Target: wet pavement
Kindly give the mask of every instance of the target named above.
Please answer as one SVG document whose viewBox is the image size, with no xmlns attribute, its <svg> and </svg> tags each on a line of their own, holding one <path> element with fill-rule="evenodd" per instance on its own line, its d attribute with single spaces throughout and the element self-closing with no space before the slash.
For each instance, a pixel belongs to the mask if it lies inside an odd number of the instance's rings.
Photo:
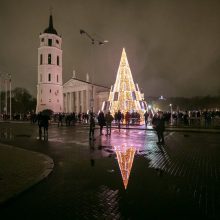
<svg viewBox="0 0 220 220">
<path fill-rule="evenodd" d="M 88 128 L 82 126 L 74 127 L 62 127 L 50 126 L 48 141 L 37 140 L 37 127 L 29 124 L 23 124 L 1 123 L 0 127 L 1 131 L 0 136 L 1 142 L 46 154 L 54 160 L 54 170 L 48 178 L 15 199 L 0 208 L 1 219 L 133 219 L 220 219 L 220 162 L 219 158 L 220 152 L 220 134 L 172 132 L 166 133 L 166 146 L 160 146 L 156 144 L 157 139 L 154 131 L 134 130 L 121 130 L 113 129 L 111 136 L 99 136 L 97 129 L 95 142 L 89 142 L 88 135 Z"/>
</svg>

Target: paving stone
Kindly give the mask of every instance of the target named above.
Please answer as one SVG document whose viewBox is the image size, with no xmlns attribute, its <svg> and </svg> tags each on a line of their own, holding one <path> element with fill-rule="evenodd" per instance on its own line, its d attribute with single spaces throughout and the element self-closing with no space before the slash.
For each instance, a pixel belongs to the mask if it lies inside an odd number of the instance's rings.
<svg viewBox="0 0 220 220">
<path fill-rule="evenodd" d="M 1 208 L 1 215 L 6 219 L 23 217 L 23 219 L 38 219 L 43 217 L 49 219 L 147 219 L 162 219 L 166 218 L 173 219 L 219 219 L 220 215 L 219 209 L 220 205 L 220 162 L 219 158 L 220 152 L 220 139 L 219 134 L 201 133 L 167 132 L 165 136 L 166 143 L 163 147 L 156 144 L 157 138 L 154 131 L 123 130 L 119 133 L 117 129 L 113 129 L 111 137 L 100 136 L 96 130 L 96 139 L 95 143 L 89 143 L 87 127 L 61 127 L 51 126 L 49 130 L 49 141 L 37 141 L 37 127 L 30 125 L 1 125 L 3 130 L 8 132 L 0 141 L 46 154 L 53 158 L 55 164 L 54 171 L 48 179 L 6 206 Z M 124 188 L 121 172 L 114 149 L 114 147 L 123 145 L 128 147 L 134 146 L 136 150 L 128 181 L 127 189 Z M 21 207 L 26 207 L 25 212 Z"/>
</svg>

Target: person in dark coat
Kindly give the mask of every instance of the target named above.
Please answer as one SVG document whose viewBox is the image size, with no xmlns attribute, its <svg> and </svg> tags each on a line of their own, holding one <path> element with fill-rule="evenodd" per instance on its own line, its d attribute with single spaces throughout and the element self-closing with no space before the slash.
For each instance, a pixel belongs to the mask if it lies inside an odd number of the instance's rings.
<svg viewBox="0 0 220 220">
<path fill-rule="evenodd" d="M 91 111 L 90 116 L 90 123 L 89 138 L 91 140 L 95 140 L 94 136 L 95 126 L 95 122 L 94 115 Z"/>
<path fill-rule="evenodd" d="M 122 114 L 120 110 L 119 109 L 116 116 L 116 120 L 118 125 L 119 133 L 120 131 L 121 124 L 122 118 Z"/>
<path fill-rule="evenodd" d="M 111 135 L 111 126 L 112 122 L 114 119 L 110 112 L 110 111 L 106 114 L 105 118 L 106 122 L 106 128 L 107 132 L 106 135 Z"/>
<path fill-rule="evenodd" d="M 145 126 L 147 126 L 148 122 L 149 113 L 146 111 L 144 114 L 145 122 Z"/>
<path fill-rule="evenodd" d="M 49 115 L 45 115 L 40 112 L 37 117 L 38 124 L 39 130 L 39 139 L 42 139 L 42 129 L 43 127 L 44 135 L 44 140 L 48 140 L 48 130 L 50 117 Z"/>
<path fill-rule="evenodd" d="M 101 110 L 98 116 L 98 121 L 100 128 L 100 135 L 103 135 L 103 131 L 102 133 L 103 129 L 103 128 L 106 124 L 106 123 L 104 114 Z"/>
<path fill-rule="evenodd" d="M 39 131 L 39 138 L 41 141 L 42 137 L 42 133 L 43 121 L 43 117 L 41 112 L 39 112 L 37 116 L 37 120 Z"/>
<path fill-rule="evenodd" d="M 63 115 L 60 113 L 59 112 L 58 119 L 58 127 L 61 126 L 63 126 Z"/>
<path fill-rule="evenodd" d="M 163 144 L 165 143 L 164 140 L 165 123 L 164 116 L 163 117 L 163 112 L 160 111 L 156 114 L 155 114 L 152 121 L 153 127 L 154 128 L 156 132 L 158 137 L 158 141 L 157 144 Z"/>
<path fill-rule="evenodd" d="M 48 115 L 43 115 L 43 121 L 44 135 L 44 140 L 48 140 L 48 131 L 50 116 Z"/>
</svg>

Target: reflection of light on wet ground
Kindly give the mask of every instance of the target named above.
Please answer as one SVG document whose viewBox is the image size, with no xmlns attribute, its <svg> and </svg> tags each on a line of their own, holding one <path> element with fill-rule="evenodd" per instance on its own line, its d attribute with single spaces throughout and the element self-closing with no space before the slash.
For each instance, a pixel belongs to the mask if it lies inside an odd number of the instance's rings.
<svg viewBox="0 0 220 220">
<path fill-rule="evenodd" d="M 21 129 L 21 127 L 12 128 L 14 138 L 10 143 L 15 143 L 14 139 L 22 141 L 18 143 L 28 149 L 49 154 L 54 160 L 56 165 L 52 175 L 43 184 L 39 184 L 35 189 L 20 197 L 15 204 L 15 208 L 7 212 L 14 213 L 14 218 L 5 218 L 1 212 L 2 219 L 16 219 L 17 215 L 31 217 L 36 211 L 36 203 L 39 210 L 45 208 L 42 212 L 47 218 L 72 219 L 145 219 L 147 215 L 149 219 L 156 219 L 169 218 L 171 212 L 174 219 L 179 219 L 179 213 L 192 213 L 193 216 L 183 216 L 184 219 L 191 219 L 200 213 L 214 217 L 212 219 L 219 219 L 219 175 L 219 137 L 214 135 L 194 134 L 175 133 L 164 138 L 168 146 L 160 146 L 156 145 L 157 137 L 154 131 L 124 130 L 113 129 L 111 136 L 99 136 L 99 130 L 96 130 L 96 141 L 89 143 L 88 128 L 72 127 L 49 127 L 49 141 L 35 141 L 38 134 L 38 126 L 34 127 L 33 136 L 29 126 Z M 1 138 L 10 138 L 10 131 L 1 128 Z M 114 146 L 125 147 L 117 157 Z M 125 152 L 130 147 L 135 147 L 136 151 L 134 157 L 132 151 Z M 52 216 L 51 210 L 59 210 Z M 127 187 L 125 192 L 122 179 Z M 19 207 L 27 207 L 23 212 Z M 121 170 L 118 162 L 118 157 L 121 164 Z M 45 200 L 42 205 L 42 194 Z M 164 174 L 164 178 L 157 177 Z"/>
<path fill-rule="evenodd" d="M 158 146 L 156 143 L 157 138 L 154 131 L 131 130 L 121 130 L 119 133 L 119 129 L 114 129 L 111 136 L 112 137 L 106 136 L 101 137 L 101 144 L 102 146 L 106 146 L 105 151 L 109 150 L 112 151 L 113 146 L 117 146 L 122 148 L 122 149 L 126 147 L 127 145 L 127 149 L 132 146 L 136 149 L 137 156 L 138 155 L 140 155 L 146 158 L 149 162 L 149 167 L 152 168 L 156 169 L 165 170 L 166 166 L 170 164 L 170 159 L 166 149 L 166 146 Z M 118 159 L 118 154 L 117 157 Z"/>
<path fill-rule="evenodd" d="M 0 137 L 1 139 L 5 139 L 12 140 L 14 137 L 12 130 L 12 128 L 2 128 L 0 132 Z"/>
<path fill-rule="evenodd" d="M 134 157 L 136 150 L 136 148 L 132 146 L 129 146 L 124 145 L 120 146 L 116 146 L 114 147 L 117 157 L 117 159 L 121 173 L 125 189 L 127 188 L 129 178 L 131 170 L 133 163 Z"/>
</svg>

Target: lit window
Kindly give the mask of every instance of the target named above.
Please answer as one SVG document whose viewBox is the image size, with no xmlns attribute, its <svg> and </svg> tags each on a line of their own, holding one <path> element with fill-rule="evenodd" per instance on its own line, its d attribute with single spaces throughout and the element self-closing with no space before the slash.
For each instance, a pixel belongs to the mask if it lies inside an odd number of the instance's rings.
<svg viewBox="0 0 220 220">
<path fill-rule="evenodd" d="M 52 39 L 48 39 L 48 46 L 52 46 Z"/>
<path fill-rule="evenodd" d="M 51 54 L 48 54 L 48 64 L 51 64 Z"/>
<path fill-rule="evenodd" d="M 43 56 L 44 55 L 40 54 L 40 65 L 44 64 L 43 63 Z"/>
<path fill-rule="evenodd" d="M 51 81 L 51 74 L 49 72 L 48 77 L 48 81 Z"/>
</svg>

